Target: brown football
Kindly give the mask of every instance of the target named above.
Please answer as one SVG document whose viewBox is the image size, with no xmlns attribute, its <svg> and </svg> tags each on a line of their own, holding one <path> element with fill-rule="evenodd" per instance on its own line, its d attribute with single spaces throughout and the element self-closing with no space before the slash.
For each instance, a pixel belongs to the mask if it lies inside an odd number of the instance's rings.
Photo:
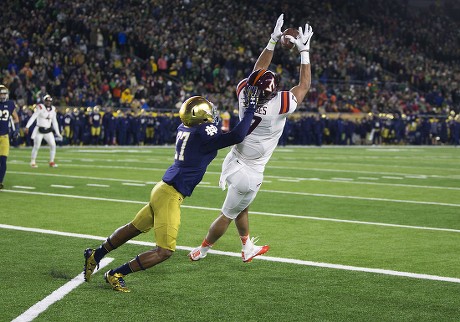
<svg viewBox="0 0 460 322">
<path fill-rule="evenodd" d="M 291 49 L 294 47 L 294 43 L 290 41 L 288 37 L 285 36 L 289 35 L 292 36 L 295 38 L 297 38 L 299 34 L 299 32 L 297 29 L 293 28 L 287 28 L 283 33 L 281 37 L 281 44 L 282 48 L 287 49 Z"/>
</svg>

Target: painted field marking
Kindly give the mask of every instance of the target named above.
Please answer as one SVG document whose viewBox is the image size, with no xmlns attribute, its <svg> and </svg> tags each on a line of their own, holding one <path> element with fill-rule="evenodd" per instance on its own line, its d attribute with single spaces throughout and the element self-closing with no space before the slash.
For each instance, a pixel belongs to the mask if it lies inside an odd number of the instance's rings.
<svg viewBox="0 0 460 322">
<path fill-rule="evenodd" d="M 32 190 L 36 189 L 35 187 L 27 186 L 13 186 L 13 188 L 22 189 Z"/>
<path fill-rule="evenodd" d="M 135 183 L 127 182 L 123 182 L 122 185 L 130 186 L 134 186 L 143 187 L 146 185 L 143 183 Z"/>
<path fill-rule="evenodd" d="M 382 178 L 387 179 L 401 180 L 405 179 L 401 177 L 389 176 L 382 176 Z"/>
<path fill-rule="evenodd" d="M 379 180 L 379 178 L 371 177 L 358 177 L 358 179 L 365 180 Z"/>
<path fill-rule="evenodd" d="M 70 189 L 74 188 L 74 186 L 62 185 L 57 185 L 53 184 L 49 186 L 52 186 L 50 187 L 59 188 Z"/>
<path fill-rule="evenodd" d="M 268 216 L 292 218 L 299 219 L 316 220 L 336 222 L 344 223 L 372 225 L 379 226 L 425 230 L 442 231 L 460 233 L 460 230 L 447 228 L 428 227 L 420 226 L 415 226 L 395 224 L 372 222 L 359 221 L 319 217 L 284 214 L 279 214 L 263 212 L 251 211 L 251 214 Z M 114 202 L 145 205 L 148 201 L 140 201 L 116 199 L 104 198 L 97 197 L 83 196 L 61 194 L 25 191 L 4 189 L 3 192 L 17 193 L 37 195 L 53 196 L 58 197 L 88 200 Z M 196 209 L 201 210 L 218 212 L 222 209 L 218 208 L 203 207 L 195 206 L 181 205 L 182 208 Z"/>
<path fill-rule="evenodd" d="M 278 179 L 279 181 L 284 182 L 297 182 L 295 183 L 302 181 L 298 179 Z"/>
<path fill-rule="evenodd" d="M 143 181 L 137 180 L 110 178 L 95 177 L 87 176 L 66 175 L 49 173 L 42 173 L 26 172 L 8 171 L 8 173 L 31 176 L 30 175 L 42 176 L 55 177 L 61 177 L 79 179 L 86 179 L 91 180 L 106 181 L 125 182 L 129 181 L 130 182 L 136 182 L 143 183 Z"/>
<path fill-rule="evenodd" d="M 390 270 L 384 269 L 360 267 L 345 265 L 309 261 L 275 257 L 265 256 L 256 257 L 256 260 L 264 260 L 268 261 L 300 265 L 352 271 L 357 271 L 361 272 L 395 276 L 413 278 L 418 279 L 439 281 L 455 283 L 460 283 L 460 278 L 448 277 L 433 275 Z M 88 238 L 88 235 L 82 235 L 74 233 L 67 233 L 56 231 L 17 226 L 0 224 L 0 228 L 7 229 L 33 232 L 80 238 Z M 209 253 L 240 258 L 241 258 L 241 253 L 227 252 L 214 250 L 210 249 Z M 137 242 L 129 241 L 126 243 L 156 247 L 155 243 L 135 241 Z M 181 250 L 190 251 L 194 249 L 194 247 L 180 246 L 175 247 Z M 104 240 L 107 237 L 93 236 L 89 239 Z M 75 278 L 79 278 L 83 281 L 82 274 Z"/>
<path fill-rule="evenodd" d="M 333 182 L 335 183 L 340 182 L 346 184 L 369 185 L 383 186 L 402 187 L 413 188 L 428 189 L 451 190 L 456 190 L 460 191 L 460 187 L 429 186 L 427 185 L 400 184 L 394 183 L 367 182 L 361 181 L 347 181 L 331 180 L 316 178 L 288 177 L 276 176 L 272 176 L 268 175 L 264 178 L 278 179 L 282 179 L 303 180 L 310 181 Z M 13 171 L 9 171 L 9 173 L 16 174 L 31 176 L 32 175 L 40 176 L 61 177 L 80 179 L 96 180 L 101 181 L 133 182 L 136 182 L 148 184 L 154 184 L 157 182 L 148 182 L 137 180 L 124 179 L 108 178 L 97 177 L 81 176 L 69 175 L 46 173 L 24 172 Z M 380 179 L 368 177 L 360 177 L 361 179 L 370 180 L 378 180 Z M 220 175 L 220 172 L 207 171 L 208 174 L 216 174 Z M 212 188 L 220 189 L 218 186 Z M 272 182 L 270 181 L 264 181 L 265 182 Z M 442 176 L 437 178 L 443 178 Z"/>
<path fill-rule="evenodd" d="M 22 322 L 31 321 L 38 317 L 38 315 L 42 313 L 48 309 L 51 305 L 63 298 L 73 290 L 85 282 L 82 273 L 80 273 L 74 278 L 53 292 L 42 300 L 38 302 L 31 307 L 23 313 L 14 319 L 13 322 Z M 93 274 L 107 265 L 115 259 L 111 258 L 103 258 L 99 264 L 99 268 L 95 270 Z M 14 229 L 13 227 L 8 229 Z"/>
<path fill-rule="evenodd" d="M 354 179 L 350 178 L 331 178 L 332 180 L 345 181 L 354 181 Z"/>
<path fill-rule="evenodd" d="M 378 175 L 384 175 L 395 176 L 393 175 L 404 176 L 408 173 L 387 172 L 381 172 L 361 170 L 332 169 L 316 168 L 296 167 L 292 167 L 270 165 L 270 169 L 287 169 L 303 171 L 313 171 L 328 172 L 351 173 L 367 174 Z M 156 171 L 164 172 L 167 166 L 165 166 L 160 168 L 148 167 L 116 166 L 100 165 L 95 164 L 90 165 L 80 164 L 69 164 L 65 166 L 68 168 L 72 167 L 79 168 L 86 168 L 119 169 L 123 169 L 145 171 L 153 172 Z M 427 175 L 427 177 L 438 177 L 448 179 L 460 179 L 460 176 L 454 175 L 446 175 L 442 176 L 432 175 Z M 413 169 L 413 166 L 406 166 L 396 165 L 394 166 L 388 166 L 386 167 L 406 168 Z M 348 165 L 363 167 L 363 164 L 357 163 L 352 163 Z M 431 171 L 440 170 L 437 168 L 433 168 L 423 167 L 422 169 L 433 170 Z M 206 173 L 215 174 L 220 174 L 220 172 L 208 171 Z M 22 162 L 20 161 L 15 164 L 28 164 L 28 162 Z M 328 164 L 331 162 L 323 162 Z M 334 163 L 333 166 L 337 166 Z M 346 165 L 348 164 L 341 164 Z"/>
<path fill-rule="evenodd" d="M 109 185 L 101 184 L 87 184 L 87 186 L 94 187 L 102 187 L 107 188 L 105 187 L 110 187 Z"/>
<path fill-rule="evenodd" d="M 405 175 L 406 178 L 415 179 L 427 179 L 427 176 L 425 175 Z"/>
</svg>

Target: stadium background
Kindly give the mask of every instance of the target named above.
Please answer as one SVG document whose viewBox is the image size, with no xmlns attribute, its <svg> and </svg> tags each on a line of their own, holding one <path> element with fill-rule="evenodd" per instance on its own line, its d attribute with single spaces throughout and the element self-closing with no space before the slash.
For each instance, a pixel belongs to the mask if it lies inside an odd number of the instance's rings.
<svg viewBox="0 0 460 322">
<path fill-rule="evenodd" d="M 103 144 L 103 136 L 96 141 L 90 138 L 88 120 L 94 106 L 100 107 L 100 111 L 114 113 L 116 131 L 125 136 L 116 144 L 163 144 L 173 142 L 178 119 L 175 113 L 183 100 L 192 95 L 203 95 L 209 98 L 225 116 L 235 122 L 235 85 L 250 72 L 254 62 L 269 37 L 278 13 L 285 12 L 285 27 L 297 27 L 308 21 L 313 27 L 315 34 L 312 41 L 312 86 L 309 94 L 288 123 L 280 144 L 318 145 L 327 144 L 459 144 L 460 70 L 459 3 L 452 1 L 308 1 L 299 6 L 297 1 L 230 1 L 208 2 L 200 0 L 144 1 L 75 1 L 68 3 L 57 1 L 18 1 L 6 2 L 0 15 L 5 27 L 0 36 L 0 64 L 2 81 L 10 90 L 10 97 L 16 101 L 24 127 L 35 105 L 46 92 L 52 95 L 59 110 L 61 125 L 67 110 L 69 117 L 82 119 L 72 127 L 79 127 L 77 138 L 68 137 L 63 144 Z M 282 75 L 282 88 L 291 88 L 297 79 L 298 53 L 284 51 L 277 46 L 271 68 Z M 30 139 L 21 132 L 21 140 L 15 144 L 30 145 Z"/>
<path fill-rule="evenodd" d="M 246 265 L 241 264 L 239 239 L 234 229 L 221 239 L 207 259 L 194 264 L 187 259 L 187 253 L 201 241 L 226 195 L 216 185 L 227 150 L 220 152 L 191 198 L 184 203 L 178 251 L 171 260 L 151 270 L 129 276 L 130 297 L 112 291 L 99 271 L 91 283 L 84 283 L 40 314 L 35 321 L 121 321 L 213 321 L 217 320 L 280 321 L 457 321 L 460 314 L 460 289 L 459 150 L 449 146 L 389 146 L 362 148 L 329 146 L 313 148 L 293 147 L 276 149 L 266 171 L 266 180 L 251 210 L 252 233 L 271 245 L 270 253 Z M 445 144 L 450 143 L 451 124 L 458 113 L 458 2 L 417 1 L 421 11 L 408 2 L 386 1 L 295 1 L 87 1 L 5 1 L 0 12 L 2 23 L 0 54 L 2 78 L 19 106 L 33 106 L 45 91 L 51 92 L 59 109 L 83 110 L 100 105 L 102 110 L 131 111 L 132 107 L 114 98 L 117 81 L 132 90 L 134 105 L 132 117 L 139 112 L 142 94 L 155 122 L 172 124 L 157 129 L 174 128 L 170 112 L 175 112 L 183 94 L 204 93 L 223 109 L 233 104 L 233 85 L 243 77 L 266 42 L 280 11 L 285 12 L 287 25 L 298 26 L 308 20 L 314 27 L 312 66 L 314 74 L 311 93 L 294 117 L 312 116 L 334 124 L 340 113 L 330 110 L 334 103 L 343 109 L 350 98 L 359 113 L 340 112 L 342 119 L 377 117 L 404 120 L 429 119 L 431 124 L 444 124 Z M 10 149 L 6 187 L 0 194 L 0 255 L 3 260 L 0 321 L 12 321 L 77 276 L 81 277 L 84 249 L 105 239 L 118 226 L 127 222 L 148 199 L 150 189 L 170 164 L 174 147 L 124 148 L 97 146 L 60 149 L 57 156 L 59 168 L 48 168 L 47 150 L 39 152 L 38 169 L 30 169 L 30 148 Z M 152 248 L 153 235 L 144 233 L 131 244 L 114 252 L 112 266 L 121 265 L 134 254 Z M 277 49 L 274 68 L 281 64 L 285 88 L 295 76 L 298 55 Z M 154 71 L 149 57 L 159 58 L 167 56 L 167 71 Z M 379 64 L 377 82 L 365 75 Z M 299 119 L 292 119 L 291 130 L 300 131 Z M 102 33 L 102 47 L 95 41 L 98 27 Z M 171 66 L 180 57 L 177 77 Z M 236 65 L 234 79 L 225 75 Z M 291 133 L 287 142 L 302 139 Z M 234 59 L 225 66 L 226 56 Z M 191 67 L 183 58 L 190 56 Z M 214 77 L 215 63 L 220 67 Z"/>
</svg>

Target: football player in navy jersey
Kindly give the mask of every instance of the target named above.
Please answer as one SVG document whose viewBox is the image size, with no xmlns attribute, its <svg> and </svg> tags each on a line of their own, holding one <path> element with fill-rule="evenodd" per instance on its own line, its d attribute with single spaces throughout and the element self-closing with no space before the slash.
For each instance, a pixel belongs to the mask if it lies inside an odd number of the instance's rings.
<svg viewBox="0 0 460 322">
<path fill-rule="evenodd" d="M 91 130 L 91 142 L 93 145 L 97 145 L 101 142 L 99 142 L 101 136 L 102 128 L 102 115 L 100 112 L 99 106 L 95 106 L 92 112 L 90 113 L 89 118 L 89 123 L 91 127 L 90 132 Z"/>
<path fill-rule="evenodd" d="M 202 179 L 208 166 L 217 155 L 217 150 L 233 145 L 242 141 L 249 130 L 259 95 L 257 87 L 250 86 L 247 90 L 246 110 L 242 119 L 232 131 L 223 134 L 217 125 L 217 112 L 213 105 L 203 97 L 195 96 L 188 99 L 182 104 L 179 114 L 182 122 L 177 129 L 174 163 L 167 169 L 161 181 L 156 184 L 151 192 L 150 201 L 140 210 L 132 221 L 114 231 L 110 237 L 96 249 L 87 248 L 84 253 L 85 262 L 83 275 L 86 281 L 90 281 L 91 275 L 101 259 L 109 252 L 119 247 L 131 239 L 153 228 L 157 247 L 138 255 L 130 261 L 105 273 L 105 279 L 115 291 L 130 292 L 125 284 L 124 277 L 128 274 L 152 267 L 168 259 L 176 249 L 176 241 L 180 224 L 180 207 L 185 197 L 191 196 L 194 189 Z"/>
<path fill-rule="evenodd" d="M 7 158 L 9 154 L 9 149 L 10 145 L 9 140 L 9 129 L 10 117 L 14 118 L 13 119 L 14 125 L 13 131 L 14 130 L 13 136 L 16 140 L 19 135 L 19 119 L 16 111 L 15 110 L 15 105 L 13 101 L 8 99 L 9 91 L 4 85 L 0 85 L 0 189 L 4 188 L 3 181 L 6 173 L 7 165 Z"/>
</svg>

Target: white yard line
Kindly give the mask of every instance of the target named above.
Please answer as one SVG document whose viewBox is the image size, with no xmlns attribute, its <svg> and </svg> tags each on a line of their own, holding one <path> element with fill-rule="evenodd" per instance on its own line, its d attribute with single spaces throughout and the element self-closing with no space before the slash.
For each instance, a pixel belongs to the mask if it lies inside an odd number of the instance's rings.
<svg viewBox="0 0 460 322">
<path fill-rule="evenodd" d="M 336 198 L 361 200 L 374 201 L 390 202 L 399 203 L 404 203 L 426 205 L 446 206 L 453 207 L 460 207 L 460 204 L 454 203 L 447 203 L 424 201 L 409 200 L 397 199 L 379 198 L 371 197 L 349 196 L 345 195 L 339 195 L 323 194 L 300 192 L 285 191 L 269 190 L 259 190 L 261 191 L 282 194 L 301 195 L 305 196 L 320 197 Z M 339 182 L 341 181 L 336 181 Z"/>
<path fill-rule="evenodd" d="M 299 167 L 289 166 L 291 167 L 282 166 L 270 165 L 270 169 L 284 169 L 298 170 L 299 173 L 316 171 L 321 172 L 351 173 L 362 174 L 380 175 L 397 176 L 402 176 L 411 175 L 407 173 L 387 172 L 383 172 L 360 170 L 334 169 L 322 168 L 313 168 Z M 119 169 L 123 169 L 145 171 L 157 171 L 164 172 L 168 166 L 166 165 L 163 167 L 158 168 L 150 167 L 138 167 L 126 166 L 104 165 L 90 164 L 92 165 L 78 164 L 66 164 L 66 168 L 88 168 Z M 428 178 L 441 178 L 457 180 L 460 179 L 460 176 L 456 175 L 445 175 L 441 176 L 437 175 L 424 175 Z M 17 161 L 16 164 L 28 164 L 28 162 Z M 220 174 L 220 172 L 207 171 L 207 173 L 216 174 Z M 440 170 L 437 168 L 427 168 L 430 170 Z M 351 164 L 353 165 L 362 167 L 362 164 Z M 402 166 L 393 166 L 399 168 L 405 168 Z M 408 168 L 413 169 L 412 165 L 407 167 Z M 335 168 L 337 164 L 333 164 Z"/>
<path fill-rule="evenodd" d="M 331 182 L 348 184 L 369 185 L 383 186 L 402 187 L 413 188 L 428 189 L 451 190 L 456 190 L 460 191 L 460 187 L 451 187 L 437 186 L 419 185 L 405 184 L 387 183 L 367 182 L 351 181 L 337 180 L 333 180 L 314 178 L 292 177 L 270 176 L 268 175 L 263 177 L 265 178 L 295 180 L 317 181 L 326 182 Z M 81 176 L 69 175 L 46 173 L 24 172 L 12 171 L 8 171 L 8 173 L 15 174 L 33 176 L 31 175 L 38 176 L 63 177 L 69 178 L 94 180 L 105 181 L 128 182 L 135 182 L 149 184 L 154 184 L 157 182 L 146 182 L 138 180 L 123 179 Z M 370 180 L 379 180 L 378 178 L 364 177 L 360 177 L 357 179 Z M 215 172 L 207 171 L 208 174 L 220 174 L 220 172 Z M 270 183 L 273 181 L 264 180 L 265 183 Z M 208 187 L 213 188 L 220 189 L 218 186 Z M 264 191 L 263 189 L 259 191 Z"/>
<path fill-rule="evenodd" d="M 70 189 L 74 188 L 74 186 L 63 185 L 59 185 L 51 184 L 50 186 L 55 188 L 59 188 Z"/>
<path fill-rule="evenodd" d="M 38 317 L 38 315 L 42 313 L 48 309 L 51 305 L 63 298 L 73 290 L 85 282 L 82 273 L 81 273 L 64 285 L 53 292 L 42 300 L 38 302 L 31 307 L 23 313 L 14 319 L 13 322 L 22 322 L 31 321 Z M 93 274 L 107 265 L 115 259 L 111 258 L 103 258 L 99 264 L 99 268 L 95 270 Z M 14 228 L 7 228 L 10 229 L 16 229 Z M 40 232 L 39 230 L 34 232 Z"/>
<path fill-rule="evenodd" d="M 334 264 L 301 260 L 266 256 L 261 256 L 256 258 L 256 260 L 264 260 L 268 261 L 300 265 L 318 267 L 351 271 L 355 271 L 378 274 L 405 277 L 418 279 L 439 281 L 455 283 L 460 283 L 460 278 L 448 277 L 399 271 L 375 268 L 359 267 L 347 265 Z M 105 237 L 83 235 L 72 233 L 67 233 L 56 231 L 17 226 L 7 225 L 0 224 L 0 228 L 7 229 L 33 232 L 80 238 L 85 238 L 92 237 L 89 239 L 105 240 Z M 214 250 L 210 249 L 209 253 L 220 255 L 236 257 L 240 258 L 242 254 L 238 253 L 228 252 Z M 149 242 L 138 242 L 128 241 L 128 243 L 154 247 L 156 244 Z M 177 249 L 188 251 L 195 249 L 192 247 L 178 246 Z M 74 279 L 80 278 L 82 282 L 84 281 L 81 274 Z M 31 321 L 29 320 L 17 320 L 20 321 Z"/>
<path fill-rule="evenodd" d="M 370 182 L 345 180 L 332 180 L 316 178 L 288 177 L 274 176 L 264 175 L 264 183 L 270 183 L 273 181 L 265 180 L 265 178 L 295 180 L 317 181 L 326 182 L 331 182 L 347 184 L 368 185 L 382 186 L 407 188 L 424 189 L 451 190 L 456 190 L 460 191 L 460 188 L 456 187 L 429 186 L 408 184 L 396 183 Z M 148 184 L 154 184 L 157 182 L 123 179 L 107 178 L 83 176 L 78 176 L 61 174 L 47 173 L 22 172 L 20 171 L 8 171 L 8 173 L 31 176 L 32 175 L 36 176 L 57 177 L 80 179 L 97 180 L 102 181 L 131 182 L 136 182 Z M 378 178 L 364 177 L 358 177 L 358 179 L 367 180 L 379 180 Z M 220 172 L 207 171 L 208 174 L 216 174 L 220 175 Z M 208 187 L 207 188 L 221 189 L 217 185 Z M 263 189 L 259 191 L 264 191 Z"/>
<path fill-rule="evenodd" d="M 13 188 L 21 189 L 32 190 L 36 189 L 35 187 L 27 186 L 13 186 Z"/>
<path fill-rule="evenodd" d="M 146 185 L 143 183 L 138 183 L 126 182 L 122 182 L 122 185 L 130 186 L 134 186 L 143 187 Z"/>
<path fill-rule="evenodd" d="M 279 217 L 283 217 L 299 219 L 316 220 L 345 223 L 356 224 L 360 224 L 380 226 L 400 228 L 405 228 L 423 230 L 443 231 L 450 232 L 460 233 L 460 230 L 455 229 L 431 227 L 404 225 L 386 223 L 372 222 L 359 221 L 319 217 L 284 214 L 278 214 L 272 213 L 251 211 L 251 214 Z M 147 201 L 139 201 L 107 198 L 61 194 L 38 192 L 25 191 L 4 189 L 3 192 L 50 196 L 68 198 L 89 200 L 113 202 L 136 204 L 146 205 Z M 181 205 L 182 208 L 199 209 L 209 211 L 220 212 L 219 208 L 202 207 L 196 206 Z"/>
<path fill-rule="evenodd" d="M 94 187 L 104 187 L 102 188 L 110 187 L 109 185 L 101 184 L 87 184 L 87 186 Z"/>
</svg>

